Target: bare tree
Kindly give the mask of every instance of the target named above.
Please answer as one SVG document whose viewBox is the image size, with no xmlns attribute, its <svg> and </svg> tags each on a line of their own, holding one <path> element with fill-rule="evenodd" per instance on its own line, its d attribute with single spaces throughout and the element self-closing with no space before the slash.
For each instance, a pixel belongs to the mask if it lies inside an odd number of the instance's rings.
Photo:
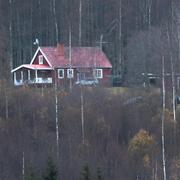
<svg viewBox="0 0 180 180">
<path fill-rule="evenodd" d="M 83 89 L 82 85 L 80 85 L 81 97 L 81 120 L 82 134 L 82 142 L 84 145 L 85 141 L 85 134 L 84 121 L 84 98 Z"/>
<path fill-rule="evenodd" d="M 9 0 L 9 5 L 10 13 L 9 17 L 10 15 L 9 26 L 9 34 L 10 48 L 10 67 L 12 71 L 13 68 L 13 53 L 12 55 L 13 51 L 13 42 L 12 44 L 13 39 L 12 24 L 12 0 Z"/>
<path fill-rule="evenodd" d="M 151 19 L 152 7 L 152 0 L 147 0 L 148 2 L 147 1 L 148 6 L 147 4 L 148 8 L 148 27 L 150 30 L 151 25 L 152 17 Z"/>
<path fill-rule="evenodd" d="M 57 44 L 59 40 L 59 36 L 58 33 L 59 35 L 58 26 L 56 14 L 56 0 L 53 0 L 53 14 L 54 18 L 55 32 L 55 40 L 56 44 Z"/>
<path fill-rule="evenodd" d="M 57 77 L 55 74 L 55 88 L 54 86 L 55 94 L 55 112 L 56 126 L 56 155 L 58 161 L 59 155 L 59 123 L 58 108 L 58 96 L 57 81 Z"/>
<path fill-rule="evenodd" d="M 79 0 L 79 46 L 81 46 L 82 40 L 82 0 Z"/>
<path fill-rule="evenodd" d="M 120 3 L 119 6 L 119 72 L 118 73 L 122 71 L 122 0 L 120 0 L 119 3 Z"/>
<path fill-rule="evenodd" d="M 161 126 L 161 130 L 162 146 L 162 154 L 163 170 L 163 180 L 166 180 L 166 166 L 165 151 L 165 132 L 164 128 L 165 118 L 165 107 L 166 109 L 165 104 L 166 95 L 165 88 L 165 63 L 164 56 L 162 56 L 162 115 L 161 119 L 162 121 Z"/>
<path fill-rule="evenodd" d="M 71 32 L 72 34 L 71 30 L 71 26 L 70 24 L 69 31 L 69 65 L 71 70 L 72 66 L 72 39 Z M 69 76 L 70 86 L 69 85 L 70 88 L 70 92 L 72 89 L 72 78 L 73 77 Z"/>
</svg>

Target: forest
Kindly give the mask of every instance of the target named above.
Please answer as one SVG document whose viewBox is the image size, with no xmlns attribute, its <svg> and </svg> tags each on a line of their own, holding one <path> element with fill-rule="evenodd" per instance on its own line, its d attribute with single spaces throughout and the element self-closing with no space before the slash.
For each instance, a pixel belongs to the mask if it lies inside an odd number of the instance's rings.
<svg viewBox="0 0 180 180">
<path fill-rule="evenodd" d="M 0 116 L 0 179 L 5 180 L 124 180 L 180 180 L 180 106 L 176 103 L 176 98 L 179 92 L 175 78 L 180 72 L 180 4 L 178 0 L 27 0 L 0 0 Z M 38 46 L 33 42 L 38 38 L 40 46 L 56 46 L 59 42 L 68 46 L 70 31 L 72 35 L 72 46 L 80 46 L 101 47 L 108 57 L 113 65 L 112 82 L 120 81 L 121 87 L 108 88 L 98 87 L 74 87 L 71 91 L 53 88 L 33 88 L 26 86 L 18 88 L 13 86 L 11 70 L 23 63 L 29 63 Z M 157 73 L 161 83 L 160 87 L 141 86 L 140 81 L 143 72 L 146 82 L 148 73 Z M 166 78 L 167 73 L 172 82 L 167 85 Z"/>
</svg>

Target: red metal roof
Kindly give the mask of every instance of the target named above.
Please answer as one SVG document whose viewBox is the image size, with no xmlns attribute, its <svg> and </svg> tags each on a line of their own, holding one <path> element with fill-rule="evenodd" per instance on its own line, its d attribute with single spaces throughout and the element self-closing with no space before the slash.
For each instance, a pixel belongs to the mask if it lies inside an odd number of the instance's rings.
<svg viewBox="0 0 180 180">
<path fill-rule="evenodd" d="M 32 69 L 35 70 L 37 69 L 40 70 L 38 69 L 43 70 L 49 70 L 53 69 L 51 68 L 47 65 L 32 64 L 22 64 L 24 65 L 19 66 L 11 71 L 12 72 L 14 72 L 22 68 Z"/>
<path fill-rule="evenodd" d="M 45 65 L 41 64 L 43 65 L 37 64 L 30 64 L 32 65 L 28 64 L 25 64 L 24 67 L 31 69 L 52 69 L 47 65 Z"/>
<path fill-rule="evenodd" d="M 71 62 L 71 67 L 76 67 L 74 68 L 80 67 L 84 68 L 85 67 L 91 67 L 108 68 L 112 68 L 112 66 L 110 62 L 106 56 L 100 48 L 92 47 L 73 47 L 71 50 L 72 61 Z M 53 67 L 70 67 L 69 52 L 69 48 L 67 47 L 62 48 L 52 47 L 40 47 L 41 50 L 44 54 L 50 63 Z M 65 52 L 61 53 L 63 52 L 59 52 L 63 50 Z"/>
</svg>

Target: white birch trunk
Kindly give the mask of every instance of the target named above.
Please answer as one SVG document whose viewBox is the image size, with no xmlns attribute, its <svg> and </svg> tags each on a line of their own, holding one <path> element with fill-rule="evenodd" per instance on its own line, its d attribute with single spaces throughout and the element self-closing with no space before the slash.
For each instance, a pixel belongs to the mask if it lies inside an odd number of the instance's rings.
<svg viewBox="0 0 180 180">
<path fill-rule="evenodd" d="M 58 26 L 56 14 L 56 2 L 55 1 L 57 0 L 53 0 L 53 12 L 54 20 L 55 30 L 56 40 L 55 38 L 56 41 L 56 45 L 58 43 L 59 39 L 58 30 Z"/>
<path fill-rule="evenodd" d="M 172 77 L 172 89 L 173 93 L 172 91 L 173 95 L 173 111 L 174 127 L 174 132 L 175 134 L 176 126 L 176 93 L 175 78 L 175 71 L 173 57 L 171 52 L 171 58 L 170 56 L 171 62 L 171 69 L 172 75 L 171 73 Z M 172 25 L 171 23 L 172 27 L 172 32 L 173 34 L 173 29 L 174 29 L 173 25 L 174 15 L 174 2 L 173 0 L 171 1 L 172 3 Z M 169 39 L 170 41 L 170 38 Z"/>
<path fill-rule="evenodd" d="M 79 46 L 81 46 L 82 42 L 82 0 L 80 0 L 79 9 Z"/>
<path fill-rule="evenodd" d="M 170 37 L 170 35 L 167 27 L 167 36 L 169 45 L 170 53 L 170 59 L 171 69 L 171 73 L 172 89 L 172 98 L 173 112 L 174 128 L 174 133 L 175 135 L 176 125 L 176 94 L 175 79 L 175 74 L 174 65 L 173 56 L 171 50 L 172 52 L 171 48 L 172 49 Z M 172 24 L 172 31 L 173 29 L 173 22 Z M 173 12 L 172 14 L 172 19 L 173 17 Z"/>
<path fill-rule="evenodd" d="M 100 48 L 102 51 L 103 41 L 103 34 L 101 34 L 100 39 Z"/>
<path fill-rule="evenodd" d="M 165 101 L 166 97 L 165 86 L 165 69 L 164 65 L 165 67 L 164 63 L 165 65 L 164 60 L 164 55 L 162 58 L 162 118 L 161 116 L 162 120 L 161 126 L 162 132 L 161 130 L 162 142 L 162 155 L 163 171 L 163 180 L 166 180 L 166 166 L 165 151 L 165 134 L 164 130 L 165 114 Z"/>
<path fill-rule="evenodd" d="M 6 109 L 5 107 L 6 111 L 5 109 L 6 113 L 6 121 L 9 117 L 9 113 L 8 106 L 8 96 L 7 91 L 6 89 L 5 96 L 5 105 Z"/>
<path fill-rule="evenodd" d="M 152 4 L 152 0 L 148 0 L 148 26 L 149 30 L 151 26 L 151 16 Z"/>
<path fill-rule="evenodd" d="M 23 150 L 22 163 L 22 179 L 24 180 L 25 178 L 25 161 L 24 152 Z"/>
<path fill-rule="evenodd" d="M 85 134 L 84 121 L 84 100 L 83 89 L 82 85 L 80 85 L 81 93 L 81 119 L 82 133 L 82 143 L 85 144 Z"/>
<path fill-rule="evenodd" d="M 12 71 L 13 67 L 13 54 L 12 56 L 13 48 L 12 42 L 13 40 L 12 25 L 12 0 L 9 0 L 10 15 L 9 28 L 10 43 L 10 68 Z"/>
<path fill-rule="evenodd" d="M 56 75 L 55 76 L 55 113 L 56 127 L 56 149 L 57 161 L 59 157 L 59 124 L 58 109 L 58 97 L 57 82 Z M 56 71 L 54 72 L 56 73 Z"/>
<path fill-rule="evenodd" d="M 172 73 L 171 74 L 172 78 L 171 76 L 172 80 L 172 89 L 173 93 L 172 91 L 173 95 L 173 115 L 174 125 L 176 125 L 176 94 L 175 81 L 175 77 L 174 66 L 172 54 L 171 53 L 171 58 L 170 56 L 171 62 L 171 69 Z M 175 132 L 175 129 L 174 130 Z"/>
<path fill-rule="evenodd" d="M 71 26 L 69 29 L 69 58 L 70 70 L 72 66 L 72 41 L 71 30 Z M 70 92 L 72 89 L 72 78 L 70 78 Z"/>
<path fill-rule="evenodd" d="M 118 68 L 119 72 L 117 73 L 121 72 L 122 68 L 122 0 L 120 0 L 119 11 L 119 67 Z"/>
</svg>

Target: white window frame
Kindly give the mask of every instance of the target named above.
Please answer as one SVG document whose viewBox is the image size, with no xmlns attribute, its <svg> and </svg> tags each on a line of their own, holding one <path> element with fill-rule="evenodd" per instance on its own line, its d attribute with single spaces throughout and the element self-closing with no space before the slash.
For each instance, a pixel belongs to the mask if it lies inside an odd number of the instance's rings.
<svg viewBox="0 0 180 180">
<path fill-rule="evenodd" d="M 64 77 L 64 69 L 58 69 L 58 77 L 59 79 L 63 79 Z M 62 76 L 60 76 L 60 70 L 62 72 Z"/>
<path fill-rule="evenodd" d="M 103 77 L 103 69 L 96 69 L 95 68 L 94 73 L 95 78 L 100 79 L 104 78 Z M 98 76 L 99 74 L 100 72 L 100 76 Z"/>
<path fill-rule="evenodd" d="M 39 63 L 40 65 L 44 63 L 43 60 L 43 55 L 39 55 L 38 57 L 39 59 Z"/>
<path fill-rule="evenodd" d="M 67 78 L 72 79 L 70 78 L 74 78 L 74 69 L 70 69 L 72 68 L 68 69 L 67 70 Z M 71 72 L 71 73 L 70 74 L 70 72 Z"/>
</svg>

